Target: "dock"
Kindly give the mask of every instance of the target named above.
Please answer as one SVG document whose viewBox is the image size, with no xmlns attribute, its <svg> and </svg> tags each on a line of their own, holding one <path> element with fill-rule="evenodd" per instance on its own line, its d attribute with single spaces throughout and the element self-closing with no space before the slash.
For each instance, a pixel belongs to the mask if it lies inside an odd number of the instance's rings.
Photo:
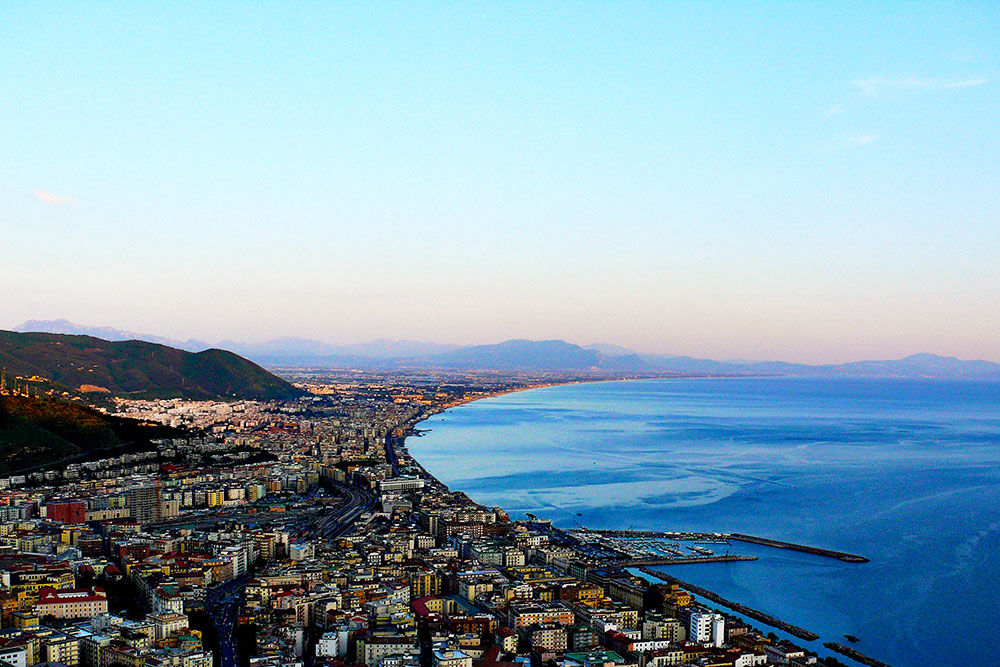
<svg viewBox="0 0 1000 667">
<path fill-rule="evenodd" d="M 815 547 L 737 533 L 731 533 L 726 536 L 731 540 L 796 551 L 833 558 L 846 562 L 855 563 L 866 563 L 870 560 L 859 555 Z"/>
<path fill-rule="evenodd" d="M 823 645 L 827 648 L 842 654 L 850 658 L 855 661 L 870 667 L 890 667 L 887 664 L 869 656 L 853 648 L 834 642 L 825 642 Z"/>
<path fill-rule="evenodd" d="M 568 531 L 572 533 L 590 533 L 607 537 L 630 538 L 640 538 L 693 541 L 708 543 L 726 543 L 727 533 L 717 533 L 682 531 L 667 531 L 620 529 L 597 529 L 583 528 Z"/>
<path fill-rule="evenodd" d="M 689 564 L 721 562 L 752 561 L 758 560 L 757 556 L 726 554 L 715 556 L 694 556 L 651 558 L 632 559 L 617 561 L 611 561 L 612 564 L 623 567 L 654 566 Z"/>
<path fill-rule="evenodd" d="M 818 634 L 794 625 L 787 623 L 765 613 L 742 604 L 730 601 L 704 588 L 685 582 L 670 575 L 645 567 L 638 567 L 642 573 L 670 584 L 675 584 L 701 597 L 728 608 L 750 618 L 783 631 L 804 640 L 813 641 L 819 638 Z"/>
<path fill-rule="evenodd" d="M 705 532 L 599 529 L 589 529 L 581 527 L 581 529 L 566 531 L 569 535 L 576 536 L 589 534 L 609 538 L 636 539 L 656 539 L 710 543 L 727 544 L 732 541 L 742 542 L 801 552 L 831 558 L 850 563 L 866 563 L 870 560 L 860 555 L 828 549 L 739 533 L 713 533 Z M 712 559 L 698 562 L 713 562 Z"/>
</svg>

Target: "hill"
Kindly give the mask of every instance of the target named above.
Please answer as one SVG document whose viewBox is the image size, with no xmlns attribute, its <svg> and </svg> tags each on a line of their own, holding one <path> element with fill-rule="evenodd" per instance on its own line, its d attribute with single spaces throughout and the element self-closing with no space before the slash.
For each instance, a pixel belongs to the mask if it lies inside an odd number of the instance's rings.
<svg viewBox="0 0 1000 667">
<path fill-rule="evenodd" d="M 6 368 L 7 375 L 38 376 L 76 392 L 91 390 L 134 398 L 240 399 L 286 399 L 301 395 L 301 391 L 252 362 L 228 351 L 212 349 L 194 353 L 143 341 L 108 341 L 90 336 L 0 331 L 0 365 Z"/>
<path fill-rule="evenodd" d="M 50 320 L 29 320 L 11 329 L 20 333 L 52 333 L 90 336 L 111 341 L 138 340 L 155 343 L 193 352 L 199 352 L 213 347 L 230 351 L 259 363 L 271 366 L 300 366 L 333 367 L 348 366 L 400 359 L 424 358 L 432 354 L 453 350 L 461 346 L 409 340 L 376 339 L 371 342 L 337 345 L 315 340 L 293 337 L 283 337 L 256 343 L 223 340 L 213 345 L 197 339 L 178 340 L 106 326 L 91 326 L 78 324 L 65 319 Z"/>
<path fill-rule="evenodd" d="M 427 357 L 423 364 L 432 367 L 488 370 L 551 371 L 600 371 L 607 373 L 654 375 L 713 375 L 746 376 L 757 375 L 844 377 L 881 377 L 1000 380 L 1000 364 L 987 361 L 969 361 L 926 353 L 913 355 L 898 360 L 864 361 L 840 364 L 812 365 L 777 361 L 765 362 L 736 362 L 667 355 L 640 355 L 623 348 L 594 345 L 585 348 L 562 340 L 535 341 L 525 340 L 512 340 L 497 344 L 467 347 Z"/>
<path fill-rule="evenodd" d="M 877 377 L 995 380 L 1000 380 L 1000 364 L 987 361 L 970 361 L 926 353 L 922 353 L 895 360 L 862 361 L 839 364 L 812 365 L 777 361 L 761 362 L 725 362 L 688 357 L 656 356 L 643 357 L 649 368 L 661 372 L 683 374 L 727 375 L 764 375 L 830 377 Z"/>
<path fill-rule="evenodd" d="M 507 370 L 557 371 L 598 369 L 602 367 L 607 358 L 596 350 L 588 349 L 560 340 L 534 341 L 518 339 L 491 345 L 472 346 L 433 355 L 428 360 L 431 365 L 447 368 Z"/>
<path fill-rule="evenodd" d="M 202 341 L 191 339 L 184 341 L 176 340 L 159 336 L 103 326 L 96 327 L 77 324 L 64 319 L 56 320 L 29 320 L 13 328 L 12 331 L 23 333 L 37 332 L 42 333 L 52 333 L 90 336 L 110 341 L 140 340 L 194 352 L 210 349 L 211 345 Z"/>
<path fill-rule="evenodd" d="M 432 354 L 455 349 L 459 346 L 407 340 L 378 339 L 367 343 L 336 345 L 314 340 L 291 337 L 284 337 L 257 343 L 242 343 L 228 340 L 219 342 L 217 346 L 270 366 L 304 366 L 327 367 L 382 365 L 396 359 L 425 358 Z"/>
<path fill-rule="evenodd" d="M 181 430 L 159 425 L 149 425 L 130 419 L 110 416 L 80 404 L 44 398 L 0 395 L 0 474 L 6 474 L 70 459 L 81 459 L 89 455 L 123 450 L 138 451 L 149 447 L 151 439 L 181 435 Z"/>
</svg>

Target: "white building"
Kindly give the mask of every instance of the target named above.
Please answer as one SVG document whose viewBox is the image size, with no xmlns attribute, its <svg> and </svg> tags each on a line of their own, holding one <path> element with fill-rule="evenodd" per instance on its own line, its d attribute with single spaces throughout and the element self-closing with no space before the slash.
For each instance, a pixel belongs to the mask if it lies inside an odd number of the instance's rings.
<svg viewBox="0 0 1000 667">
<path fill-rule="evenodd" d="M 0 660 L 14 667 L 26 667 L 27 663 L 27 649 L 24 647 L 12 647 L 8 648 L 0 649 Z"/>
<path fill-rule="evenodd" d="M 423 479 L 416 477 L 401 476 L 396 478 L 381 480 L 379 482 L 379 489 L 381 493 L 394 492 L 413 490 L 421 490 L 425 483 Z"/>
<path fill-rule="evenodd" d="M 346 657 L 347 651 L 348 631 L 345 630 L 341 632 L 333 631 L 324 633 L 317 642 L 316 647 L 316 657 Z"/>
<path fill-rule="evenodd" d="M 724 617 L 720 614 L 707 611 L 693 612 L 690 617 L 689 632 L 689 640 L 701 643 L 711 643 L 717 647 L 721 647 L 725 640 L 725 628 Z"/>
</svg>

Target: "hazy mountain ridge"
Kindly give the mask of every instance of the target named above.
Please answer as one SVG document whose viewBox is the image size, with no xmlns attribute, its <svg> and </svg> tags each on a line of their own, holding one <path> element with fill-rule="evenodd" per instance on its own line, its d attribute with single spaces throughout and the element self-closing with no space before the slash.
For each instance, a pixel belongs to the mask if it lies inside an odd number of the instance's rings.
<svg viewBox="0 0 1000 667">
<path fill-rule="evenodd" d="M 378 339 L 367 343 L 361 343 L 338 345 L 315 340 L 292 337 L 282 337 L 258 343 L 243 343 L 229 340 L 221 341 L 217 346 L 254 359 L 268 359 L 281 365 L 282 360 L 286 363 L 302 364 L 311 361 L 333 360 L 344 363 L 359 359 L 390 359 L 419 358 L 458 349 L 458 345 L 453 345 L 407 340 Z"/>
<path fill-rule="evenodd" d="M 333 344 L 311 339 L 287 336 L 260 342 L 241 342 L 227 339 L 214 344 L 195 339 L 182 341 L 146 333 L 141 333 L 110 327 L 81 325 L 65 319 L 51 320 L 30 320 L 14 327 L 12 331 L 23 333 L 33 332 L 90 336 L 110 341 L 140 340 L 194 352 L 198 352 L 214 348 L 227 350 L 252 359 L 273 365 L 283 365 L 317 363 L 331 361 L 349 365 L 352 359 L 389 359 L 422 357 L 458 349 L 458 345 L 408 340 L 397 340 L 382 338 L 365 343 Z"/>
<path fill-rule="evenodd" d="M 978 379 L 1000 380 L 1000 364 L 978 360 L 969 361 L 927 353 L 920 353 L 896 360 L 873 360 L 835 364 L 813 365 L 776 361 L 743 363 L 725 362 L 687 357 L 644 357 L 653 369 L 666 372 L 742 375 L 785 375 L 839 377 L 882 377 Z"/>
<path fill-rule="evenodd" d="M 220 342 L 219 347 L 270 367 L 298 366 L 324 368 L 433 368 L 548 372 L 561 371 L 600 371 L 607 373 L 655 375 L 794 375 L 840 377 L 906 377 L 1000 379 L 1000 364 L 978 360 L 967 361 L 928 353 L 915 354 L 898 360 L 875 360 L 815 365 L 777 361 L 721 361 L 684 356 L 642 354 L 619 345 L 598 343 L 582 346 L 560 340 L 539 341 L 515 339 L 493 344 L 464 346 L 406 340 L 378 339 L 368 343 L 341 345 L 294 337 L 283 337 L 258 343 Z M 51 328 L 113 332 L 117 335 L 134 335 L 111 327 L 83 327 L 64 320 L 39 321 L 33 320 L 16 328 L 21 329 L 36 325 Z M 153 336 L 140 339 L 169 340 Z"/>
<path fill-rule="evenodd" d="M 560 340 L 534 341 L 518 339 L 491 345 L 470 346 L 432 356 L 427 360 L 434 365 L 450 368 L 471 368 L 482 369 L 551 371 L 582 370 L 598 368 L 605 357 L 595 350 L 588 350 L 576 345 Z"/>
<path fill-rule="evenodd" d="M 90 336 L 109 341 L 120 341 L 137 340 L 144 341 L 193 352 L 200 352 L 214 347 L 206 342 L 194 339 L 182 341 L 154 335 L 141 333 L 104 326 L 96 327 L 77 324 L 64 319 L 58 320 L 30 320 L 14 327 L 12 331 L 20 333 L 31 333 L 31 332 Z"/>
<path fill-rule="evenodd" d="M 140 340 L 114 341 L 79 335 L 0 331 L 0 362 L 8 376 L 39 376 L 75 392 L 85 385 L 102 388 L 115 395 L 143 398 L 237 399 L 282 399 L 301 395 L 301 391 L 254 363 L 226 350 L 212 349 L 195 353 Z"/>
</svg>

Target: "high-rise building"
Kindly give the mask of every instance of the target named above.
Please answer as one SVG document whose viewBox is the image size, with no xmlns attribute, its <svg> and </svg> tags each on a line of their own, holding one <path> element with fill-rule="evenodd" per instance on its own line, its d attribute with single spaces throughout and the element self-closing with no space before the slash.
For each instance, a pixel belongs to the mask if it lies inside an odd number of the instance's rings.
<svg viewBox="0 0 1000 667">
<path fill-rule="evenodd" d="M 701 643 L 711 643 L 716 647 L 722 646 L 725 640 L 725 631 L 724 618 L 721 614 L 708 611 L 691 612 L 689 630 L 689 639 Z"/>
<path fill-rule="evenodd" d="M 130 517 L 140 524 L 146 524 L 158 521 L 160 517 L 160 489 L 158 484 L 146 486 L 134 487 L 129 491 L 129 511 Z"/>
</svg>

